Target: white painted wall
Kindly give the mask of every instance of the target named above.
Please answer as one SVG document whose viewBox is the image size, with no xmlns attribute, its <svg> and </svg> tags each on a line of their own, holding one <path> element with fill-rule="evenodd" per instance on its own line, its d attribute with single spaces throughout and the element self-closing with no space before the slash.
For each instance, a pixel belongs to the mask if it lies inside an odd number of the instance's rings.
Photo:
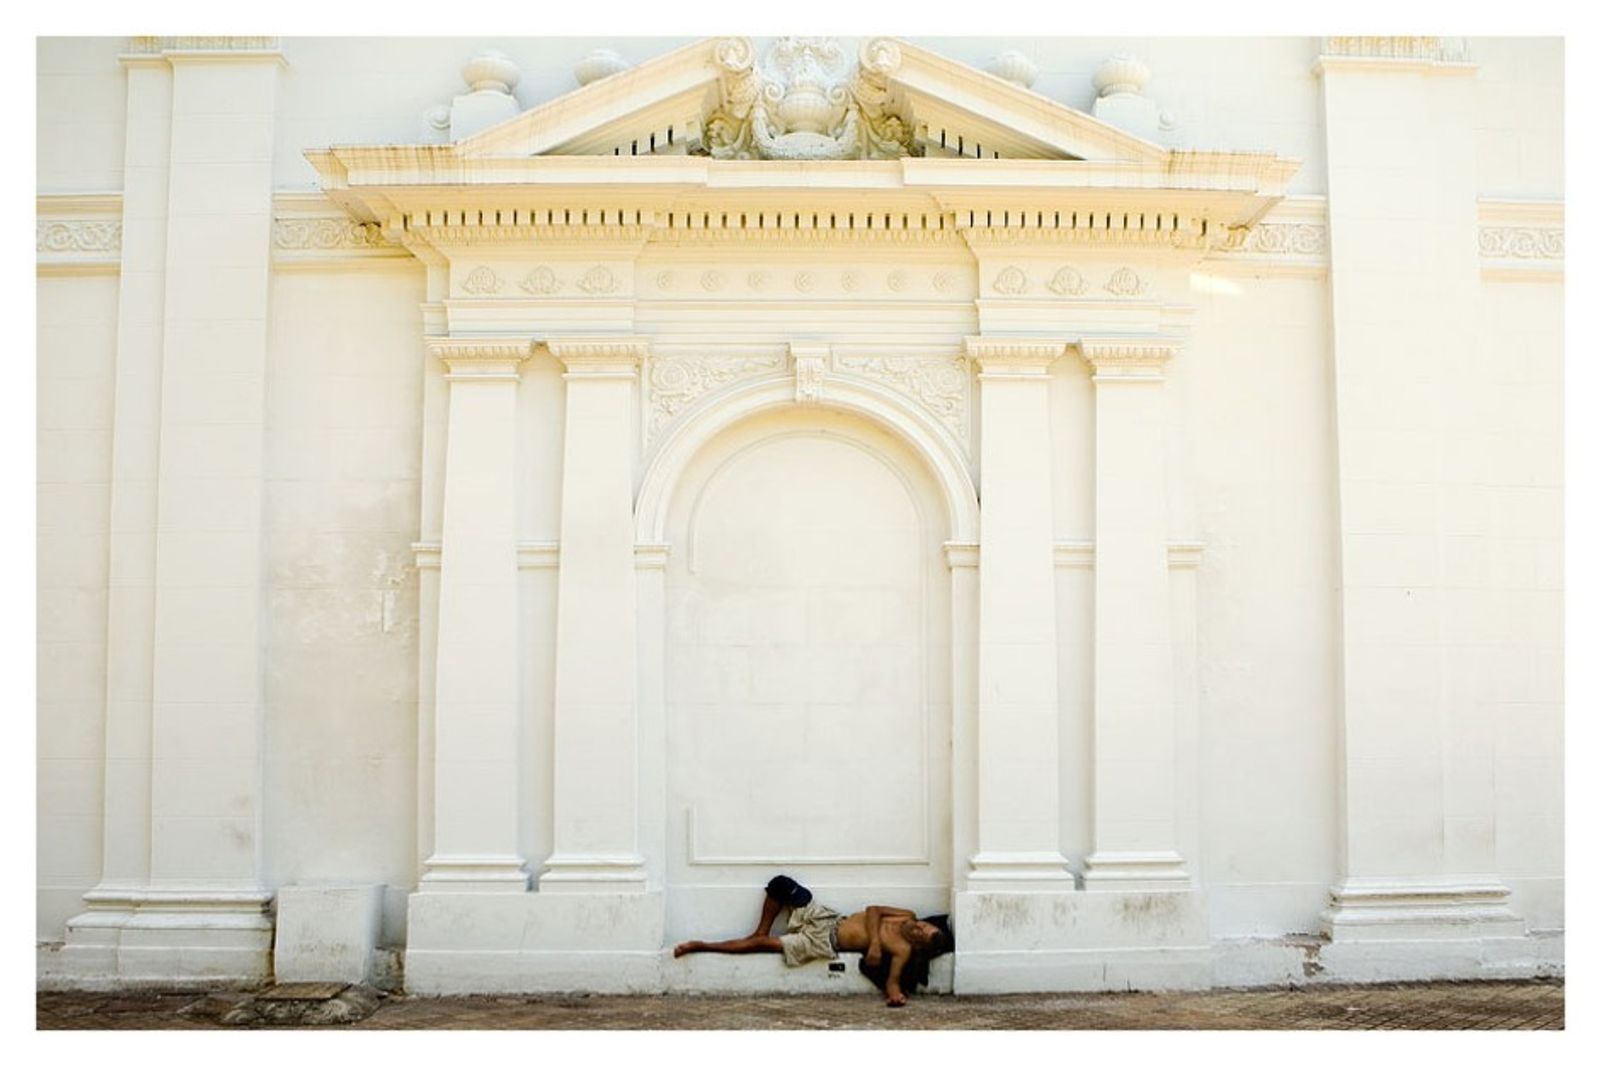
<svg viewBox="0 0 1600 1066">
<path fill-rule="evenodd" d="M 122 189 L 126 116 L 126 77 L 116 57 L 127 48 L 127 37 L 47 38 L 37 38 L 37 184 L 39 192 L 102 192 Z"/>
<path fill-rule="evenodd" d="M 1197 537 L 1205 546 L 1198 577 L 1201 822 L 1202 866 L 1215 938 L 1313 931 L 1334 867 L 1334 824 L 1338 801 L 1334 779 L 1335 509 L 1325 283 L 1320 280 L 1201 275 L 1190 290 L 1197 303 L 1193 345 L 1171 370 L 1175 384 L 1185 384 L 1192 403 L 1191 470 Z"/>
<path fill-rule="evenodd" d="M 403 939 L 403 888 L 416 877 L 413 854 L 418 635 L 418 577 L 412 550 L 419 510 L 420 406 L 424 353 L 415 326 L 415 307 L 422 295 L 420 270 L 402 259 L 363 272 L 281 271 L 274 276 L 267 410 L 264 542 L 267 622 L 265 795 L 268 875 L 274 882 L 361 881 L 395 886 L 386 905 L 386 937 Z"/>
<path fill-rule="evenodd" d="M 64 921 L 81 908 L 81 894 L 98 881 L 101 859 L 106 653 L 106 627 L 112 392 L 117 320 L 117 278 L 113 276 L 40 277 L 38 281 L 37 424 L 37 544 L 38 900 L 37 927 L 40 940 L 59 940 Z"/>
<path fill-rule="evenodd" d="M 424 431 L 443 441 L 445 381 L 419 337 L 422 269 L 406 260 L 274 271 L 267 361 L 263 518 L 265 670 L 264 875 L 271 885 L 325 878 L 386 883 L 385 939 L 402 939 L 405 897 L 431 844 L 429 785 L 417 779 L 417 714 L 430 715 L 431 614 L 410 546 L 437 537 L 443 452 L 424 449 Z M 1205 544 L 1195 583 L 1197 657 L 1194 729 L 1177 733 L 1181 776 L 1190 773 L 1198 801 L 1179 829 L 1184 853 L 1206 894 L 1213 939 L 1312 932 L 1337 869 L 1338 474 L 1328 280 L 1323 276 L 1196 272 L 1182 298 L 1194 304 L 1187 345 L 1166 369 L 1169 533 Z M 1447 441 L 1463 457 L 1439 495 L 1455 533 L 1436 560 L 1473 627 L 1461 646 L 1478 649 L 1468 698 L 1492 733 L 1494 872 L 1513 888 L 1513 907 L 1537 930 L 1562 927 L 1562 285 L 1485 280 L 1473 311 L 1478 348 L 1456 353 Z M 107 530 L 117 279 L 106 274 L 39 277 L 39 939 L 54 940 L 100 876 Z M 1134 50 L 1152 66 L 1147 94 L 1174 112 L 1170 144 L 1267 149 L 1305 159 L 1290 192 L 1326 192 L 1321 104 L 1311 39 L 912 40 L 981 67 L 997 51 L 1019 47 L 1040 65 L 1036 92 L 1086 109 L 1093 68 L 1114 50 Z M 516 96 L 527 107 L 571 88 L 570 65 L 591 47 L 614 47 L 636 62 L 678 46 L 679 40 L 285 40 L 272 175 L 279 192 L 314 186 L 301 151 L 334 143 L 415 141 L 419 112 L 459 91 L 458 66 L 482 46 L 508 51 L 524 70 Z M 1542 199 L 1562 196 L 1560 41 L 1471 39 L 1479 72 L 1471 93 L 1479 196 Z M 120 188 L 123 150 L 122 38 L 40 41 L 38 188 L 41 194 Z M 1093 571 L 1063 564 L 1056 571 L 1061 851 L 1077 868 L 1092 847 Z M 521 851 L 535 870 L 551 854 L 555 571 L 534 561 L 521 572 Z M 534 545 L 558 539 L 564 412 L 562 366 L 543 354 L 525 364 L 517 393 L 518 539 Z M 1058 544 L 1094 537 L 1095 392 L 1086 365 L 1061 359 L 1050 373 L 1053 532 Z M 764 352 L 797 327 L 758 306 L 730 312 L 715 331 L 695 311 L 661 301 L 639 310 L 637 329 L 687 345 L 728 330 Z M 803 321 L 816 334 L 861 338 L 897 332 L 944 347 L 977 329 L 968 303 L 903 324 L 863 315 Z M 728 267 L 713 254 L 648 250 L 638 266 L 640 292 L 671 268 L 680 294 L 711 270 L 778 273 L 818 265 L 761 251 Z M 896 261 L 871 252 L 850 263 L 874 284 Z M 907 264 L 925 297 L 943 260 Z"/>
</svg>

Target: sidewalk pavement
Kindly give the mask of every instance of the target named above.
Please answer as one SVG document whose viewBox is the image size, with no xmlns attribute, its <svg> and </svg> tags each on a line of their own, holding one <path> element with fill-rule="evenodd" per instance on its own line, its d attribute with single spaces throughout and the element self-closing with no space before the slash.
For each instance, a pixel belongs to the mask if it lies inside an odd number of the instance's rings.
<svg viewBox="0 0 1600 1066">
<path fill-rule="evenodd" d="M 353 1019 L 318 1027 L 348 1029 L 619 1030 L 940 1030 L 1125 1030 L 1156 1029 L 1259 1030 L 1564 1029 L 1564 980 L 1542 979 L 1529 981 L 1428 983 L 1180 993 L 1027 994 L 996 996 L 915 996 L 905 1009 L 887 1009 L 879 998 L 864 995 L 654 996 L 575 995 L 419 997 L 337 986 L 297 996 L 295 988 L 249 992 L 37 992 L 37 1027 L 42 1030 L 139 1029 L 202 1029 L 303 1027 L 320 1004 L 339 1007 L 320 1016 Z M 287 1004 L 308 1008 L 307 1014 L 272 1010 Z"/>
</svg>

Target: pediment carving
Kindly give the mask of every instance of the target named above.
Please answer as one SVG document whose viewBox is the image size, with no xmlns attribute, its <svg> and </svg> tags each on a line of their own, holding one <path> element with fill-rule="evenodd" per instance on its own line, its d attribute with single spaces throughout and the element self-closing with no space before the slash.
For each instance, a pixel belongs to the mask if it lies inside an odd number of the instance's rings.
<svg viewBox="0 0 1600 1066">
<path fill-rule="evenodd" d="M 726 38 L 718 42 L 712 55 L 720 73 L 720 105 L 706 118 L 703 152 L 717 159 L 830 160 L 890 159 L 922 154 L 914 141 L 909 117 L 898 112 L 888 80 L 902 61 L 898 44 L 886 38 L 875 38 L 861 45 L 854 70 L 847 74 L 845 49 L 836 39 L 815 37 L 785 37 L 772 44 L 762 62 L 756 62 L 754 46 L 748 38 Z"/>
</svg>

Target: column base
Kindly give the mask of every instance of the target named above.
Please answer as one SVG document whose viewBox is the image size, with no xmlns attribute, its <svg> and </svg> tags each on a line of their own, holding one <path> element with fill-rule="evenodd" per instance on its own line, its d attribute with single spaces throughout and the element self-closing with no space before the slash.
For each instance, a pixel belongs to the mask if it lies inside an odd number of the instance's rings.
<svg viewBox="0 0 1600 1066">
<path fill-rule="evenodd" d="M 1088 855 L 1085 860 L 1084 888 L 1093 891 L 1187 891 L 1192 885 L 1191 878 L 1181 855 L 1174 851 L 1128 852 L 1102 852 Z"/>
<path fill-rule="evenodd" d="M 538 881 L 538 890 L 543 893 L 636 893 L 646 891 L 647 881 L 642 855 L 568 855 L 556 854 L 548 859 Z"/>
<path fill-rule="evenodd" d="M 426 860 L 426 869 L 418 884 L 418 891 L 430 893 L 466 892 L 475 893 L 495 892 L 524 893 L 529 889 L 530 876 L 523 859 L 518 856 L 435 856 Z"/>
<path fill-rule="evenodd" d="M 270 979 L 273 923 L 267 912 L 273 897 L 266 889 L 154 888 L 143 886 L 100 886 L 83 896 L 87 909 L 67 922 L 66 939 L 55 962 L 51 983 L 69 987 L 188 986 L 227 987 L 251 986 Z"/>
<path fill-rule="evenodd" d="M 969 884 L 987 891 L 1042 892 L 1072 891 L 1077 887 L 1076 880 L 1063 855 L 1053 852 L 1024 853 L 1020 852 L 989 852 L 975 854 L 970 861 Z"/>
<path fill-rule="evenodd" d="M 1523 980 L 1564 975 L 1564 933 L 1556 931 L 1523 936 L 1457 940 L 1401 940 L 1333 941 L 1313 935 L 1221 940 L 1212 945 L 1213 986 L 1221 988 L 1281 987 L 1407 981 L 1470 980 Z"/>
<path fill-rule="evenodd" d="M 1330 905 L 1321 915 L 1322 932 L 1333 942 L 1358 941 L 1469 940 L 1502 937 L 1523 937 L 1527 932 L 1526 923 L 1509 908 L 1510 888 L 1493 879 L 1469 880 L 1442 878 L 1387 879 L 1348 878 L 1330 890 Z"/>
<path fill-rule="evenodd" d="M 954 989 L 957 994 L 1056 991 L 1195 989 L 1208 987 L 1212 978 L 1208 920 L 1202 894 L 1195 891 L 1011 891 L 975 886 L 956 894 L 955 910 L 957 954 Z"/>
</svg>

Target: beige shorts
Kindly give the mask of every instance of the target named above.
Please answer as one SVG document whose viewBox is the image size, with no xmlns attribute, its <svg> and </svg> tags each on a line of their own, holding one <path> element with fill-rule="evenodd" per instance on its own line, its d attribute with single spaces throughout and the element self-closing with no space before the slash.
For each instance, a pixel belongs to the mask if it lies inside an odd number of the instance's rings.
<svg viewBox="0 0 1600 1066">
<path fill-rule="evenodd" d="M 791 911 L 788 920 L 788 930 L 780 937 L 785 963 L 790 966 L 797 966 L 815 959 L 831 959 L 837 957 L 835 932 L 842 916 L 825 906 L 812 902 Z"/>
</svg>

